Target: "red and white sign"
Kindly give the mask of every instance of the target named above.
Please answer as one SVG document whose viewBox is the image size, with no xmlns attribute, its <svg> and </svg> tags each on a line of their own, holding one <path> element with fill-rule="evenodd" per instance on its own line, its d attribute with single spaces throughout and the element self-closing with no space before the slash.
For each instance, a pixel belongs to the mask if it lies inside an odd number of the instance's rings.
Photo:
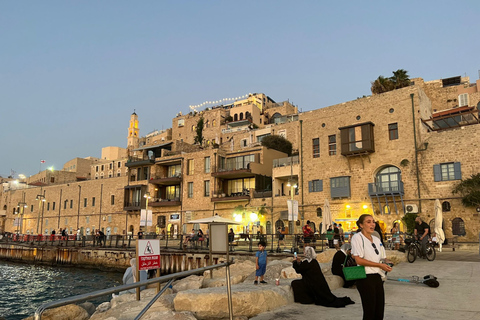
<svg viewBox="0 0 480 320">
<path fill-rule="evenodd" d="M 137 253 L 139 270 L 143 270 L 158 269 L 160 268 L 160 240 L 154 239 L 137 239 Z"/>
</svg>

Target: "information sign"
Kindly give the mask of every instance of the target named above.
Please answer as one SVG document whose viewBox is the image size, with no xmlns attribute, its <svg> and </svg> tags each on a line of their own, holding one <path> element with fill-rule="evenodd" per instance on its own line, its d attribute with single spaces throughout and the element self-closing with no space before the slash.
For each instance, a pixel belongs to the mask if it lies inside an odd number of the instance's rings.
<svg viewBox="0 0 480 320">
<path fill-rule="evenodd" d="M 160 241 L 157 239 L 138 239 L 137 246 L 137 253 L 139 270 L 143 270 L 158 269 L 160 268 Z"/>
</svg>

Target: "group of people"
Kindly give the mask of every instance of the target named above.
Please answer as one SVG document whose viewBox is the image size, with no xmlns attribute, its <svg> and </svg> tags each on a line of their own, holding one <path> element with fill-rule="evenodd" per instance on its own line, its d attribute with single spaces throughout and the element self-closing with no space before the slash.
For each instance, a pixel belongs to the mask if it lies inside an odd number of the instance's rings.
<svg viewBox="0 0 480 320">
<path fill-rule="evenodd" d="M 60 236 L 61 234 L 61 240 L 65 240 L 68 236 L 68 233 L 66 228 L 64 229 L 60 228 L 59 231 Z M 55 240 L 56 233 L 55 229 L 52 229 L 50 237 L 51 241 Z"/>
<path fill-rule="evenodd" d="M 186 235 L 184 238 L 183 242 L 183 246 L 186 247 L 188 243 L 189 242 L 204 241 L 205 236 L 202 230 L 200 229 L 197 230 L 193 229 L 192 229 L 191 233 Z"/>
<path fill-rule="evenodd" d="M 363 311 L 363 320 L 370 320 L 383 319 L 384 314 L 385 298 L 383 283 L 387 272 L 392 271 L 393 264 L 388 260 L 380 237 L 375 230 L 376 223 L 372 215 L 362 214 L 357 221 L 358 231 L 351 237 L 350 242 L 341 244 L 344 240 L 341 235 L 344 232 L 336 232 L 332 229 L 332 240 L 339 240 L 332 244 L 339 250 L 335 254 L 332 261 L 332 273 L 344 278 L 344 288 L 356 287 L 360 295 Z M 291 285 L 294 293 L 295 302 L 306 304 L 314 304 L 330 307 L 344 307 L 355 302 L 348 297 L 337 297 L 331 291 L 326 281 L 316 257 L 315 249 L 307 245 L 304 249 L 304 258 L 295 257 L 293 261 L 293 267 L 297 273 L 302 275 L 301 279 L 292 281 Z M 346 281 L 343 271 L 343 267 L 360 266 L 365 266 L 366 278 L 350 281 Z M 342 226 L 332 226 L 338 228 Z"/>
<path fill-rule="evenodd" d="M 328 242 L 330 248 L 335 248 L 338 250 L 345 241 L 344 228 L 343 230 L 342 224 L 333 223 L 335 224 L 331 225 L 328 226 L 326 234 L 326 238 Z"/>
</svg>

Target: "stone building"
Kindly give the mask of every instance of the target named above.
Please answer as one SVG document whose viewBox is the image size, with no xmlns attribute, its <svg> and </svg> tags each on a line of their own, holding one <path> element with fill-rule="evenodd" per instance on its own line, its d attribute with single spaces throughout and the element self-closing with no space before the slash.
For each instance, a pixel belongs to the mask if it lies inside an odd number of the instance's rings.
<svg viewBox="0 0 480 320">
<path fill-rule="evenodd" d="M 308 219 L 317 231 L 323 218 L 325 201 L 329 201 L 333 219 L 343 225 L 346 231 L 355 229 L 354 223 L 361 213 L 372 213 L 386 231 L 407 212 L 417 213 L 431 224 L 434 217 L 433 203 L 437 198 L 443 203 L 444 227 L 447 237 L 461 236 L 464 241 L 477 241 L 480 223 L 476 208 L 464 208 L 459 197 L 451 192 L 454 185 L 478 171 L 475 148 L 480 138 L 479 122 L 480 82 L 471 85 L 467 77 L 455 77 L 447 79 L 428 81 L 418 78 L 408 87 L 302 113 L 288 101 L 277 103 L 264 94 L 250 94 L 236 101 L 223 103 L 184 115 L 180 112 L 172 121 L 172 128 L 140 136 L 138 115 L 134 112 L 129 123 L 126 149 L 114 147 L 102 150 L 102 157 L 91 164 L 88 178 L 82 181 L 77 173 L 63 182 L 52 184 L 45 171 L 44 184 L 31 185 L 23 189 L 2 191 L 0 202 L 6 232 L 48 233 L 54 228 L 81 229 L 84 235 L 98 227 L 111 234 L 137 233 L 140 227 L 141 210 L 147 208 L 152 211 L 153 225 L 145 231 L 184 233 L 190 229 L 189 221 L 217 214 L 241 222 L 235 229 L 235 233 L 272 233 L 275 227 L 282 226 L 290 233 L 297 233 Z M 268 135 L 281 135 L 293 143 L 293 156 L 261 146 L 261 140 Z M 287 200 L 298 200 L 298 219 L 289 222 Z M 201 118 L 204 124 L 202 144 L 195 144 L 196 128 Z M 69 162 L 64 167 L 65 174 L 71 174 L 68 169 L 78 165 Z"/>
</svg>

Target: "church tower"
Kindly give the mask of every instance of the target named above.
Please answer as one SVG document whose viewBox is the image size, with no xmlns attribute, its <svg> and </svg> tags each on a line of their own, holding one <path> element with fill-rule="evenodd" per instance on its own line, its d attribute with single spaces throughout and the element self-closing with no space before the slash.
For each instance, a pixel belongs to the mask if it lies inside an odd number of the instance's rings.
<svg viewBox="0 0 480 320">
<path fill-rule="evenodd" d="M 127 147 L 130 151 L 139 147 L 139 134 L 138 121 L 138 117 L 134 110 L 131 116 L 128 131 L 128 142 Z"/>
</svg>

